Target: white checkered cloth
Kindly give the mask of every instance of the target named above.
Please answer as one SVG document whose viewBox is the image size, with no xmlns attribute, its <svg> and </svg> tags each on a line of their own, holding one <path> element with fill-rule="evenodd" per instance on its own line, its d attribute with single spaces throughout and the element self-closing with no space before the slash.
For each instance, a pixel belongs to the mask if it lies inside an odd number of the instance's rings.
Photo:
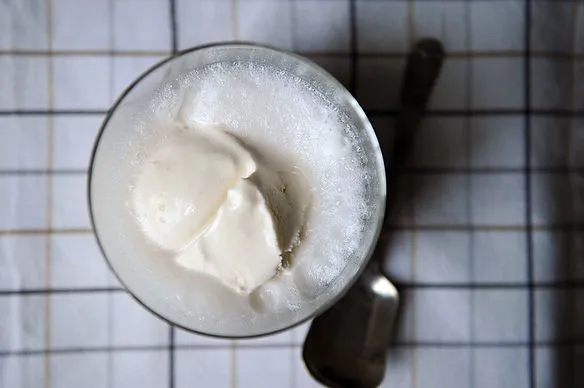
<svg viewBox="0 0 584 388">
<path fill-rule="evenodd" d="M 399 286 L 404 300 L 394 346 L 390 349 L 385 386 L 404 388 L 584 387 L 584 9 L 582 1 L 289 0 L 1 0 L 0 5 L 0 387 L 12 388 L 305 387 L 316 386 L 301 361 L 300 350 L 307 325 L 259 340 L 233 341 L 211 339 L 176 330 L 146 312 L 123 292 L 107 268 L 91 234 L 86 205 L 86 184 L 89 155 L 100 123 L 110 105 L 130 81 L 155 62 L 181 49 L 204 43 L 237 39 L 258 42 L 297 51 L 324 67 L 351 89 L 367 112 L 382 140 L 392 131 L 405 52 L 417 38 L 431 36 L 442 39 L 449 53 L 421 131 L 394 217 L 395 241 L 387 255 L 387 273 Z"/>
</svg>

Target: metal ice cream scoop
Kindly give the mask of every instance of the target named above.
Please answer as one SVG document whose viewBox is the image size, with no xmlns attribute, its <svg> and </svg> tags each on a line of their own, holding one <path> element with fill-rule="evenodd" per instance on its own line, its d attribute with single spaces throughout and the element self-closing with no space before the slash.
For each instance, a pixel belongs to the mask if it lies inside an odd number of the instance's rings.
<svg viewBox="0 0 584 388">
<path fill-rule="evenodd" d="M 382 263 L 387 242 L 387 228 L 385 228 L 371 260 L 363 273 L 349 291 L 331 308 L 313 320 L 303 347 L 303 357 L 308 369 L 315 379 L 321 383 L 333 388 L 350 387 L 354 388 L 377 387 L 382 381 L 385 373 L 387 353 L 397 312 L 399 299 L 397 290 L 383 274 Z M 388 179 L 388 192 L 395 194 L 397 190 L 397 174 L 410 152 L 412 142 L 438 75 L 444 58 L 444 51 L 440 42 L 431 38 L 417 42 L 408 57 L 401 93 L 401 106 L 396 125 L 397 130 L 391 160 L 385 162 Z M 392 198 L 388 197 L 388 209 L 392 204 Z M 390 213 L 386 210 L 386 224 Z"/>
</svg>

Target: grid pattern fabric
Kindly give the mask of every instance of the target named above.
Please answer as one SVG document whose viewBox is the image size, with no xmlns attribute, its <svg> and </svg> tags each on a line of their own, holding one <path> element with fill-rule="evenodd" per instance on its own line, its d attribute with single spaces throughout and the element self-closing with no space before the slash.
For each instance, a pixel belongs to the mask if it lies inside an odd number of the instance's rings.
<svg viewBox="0 0 584 388">
<path fill-rule="evenodd" d="M 9 0 L 0 1 L 0 387 L 20 388 L 223 387 L 315 387 L 299 356 L 307 325 L 257 340 L 229 341 L 196 336 L 171 327 L 146 312 L 125 294 L 106 266 L 91 233 L 86 204 L 86 181 L 91 147 L 108 108 L 129 82 L 157 61 L 186 48 L 213 41 L 240 40 L 260 42 L 303 54 L 331 72 L 355 95 L 368 114 L 387 153 L 391 139 L 404 60 L 408 49 L 417 38 L 431 36 L 441 39 L 449 53 L 409 163 L 391 217 L 392 243 L 386 256 L 386 273 L 398 286 L 404 300 L 383 386 L 404 388 L 473 387 L 553 388 L 584 387 L 584 5 L 581 1 L 477 0 Z"/>
</svg>

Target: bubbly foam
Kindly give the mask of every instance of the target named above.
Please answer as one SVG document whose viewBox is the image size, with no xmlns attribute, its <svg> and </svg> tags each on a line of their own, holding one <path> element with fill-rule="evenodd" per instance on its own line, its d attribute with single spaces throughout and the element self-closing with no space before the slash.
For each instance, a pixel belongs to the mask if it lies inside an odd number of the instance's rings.
<svg viewBox="0 0 584 388">
<path fill-rule="evenodd" d="M 167 300 L 192 328 L 210 332 L 232 332 L 251 324 L 268 327 L 278 327 L 283 319 L 294 319 L 294 314 L 326 292 L 349 263 L 362 258 L 361 249 L 366 219 L 370 219 L 372 210 L 366 191 L 372 177 L 367 152 L 363 146 L 363 136 L 338 106 L 307 81 L 284 71 L 259 63 L 244 61 L 215 63 L 186 73 L 171 81 L 163 83 L 143 106 L 143 112 L 131 114 L 137 135 L 124 144 L 129 173 L 126 182 L 132 181 L 147 155 L 168 135 L 159 130 L 170 120 L 195 125 L 205 124 L 220 125 L 235 136 L 271 170 L 281 172 L 292 182 L 295 177 L 301 177 L 291 188 L 311 191 L 311 203 L 304 215 L 301 243 L 292 249 L 289 267 L 247 297 L 235 295 L 195 273 L 168 267 L 162 251 L 149 250 L 142 265 L 151 267 L 148 271 L 160 271 L 160 280 L 147 292 L 156 293 L 156 287 L 168 287 L 171 281 L 182 285 Z M 136 233 L 128 233 L 131 243 L 135 245 Z"/>
<path fill-rule="evenodd" d="M 298 170 L 308 179 L 313 190 L 313 202 L 302 243 L 293 254 L 291 268 L 298 294 L 312 297 L 333 281 L 343 268 L 357 247 L 367 209 L 358 205 L 363 202 L 365 182 L 367 174 L 360 166 L 354 145 L 346 135 L 349 131 L 337 110 L 317 92 L 297 78 L 282 71 L 251 63 L 219 63 L 207 67 L 203 70 L 190 73 L 179 81 L 185 92 L 178 114 L 178 120 L 189 123 L 222 123 L 236 136 L 266 159 L 271 168 L 284 171 Z M 297 308 L 302 299 L 288 308 Z"/>
</svg>

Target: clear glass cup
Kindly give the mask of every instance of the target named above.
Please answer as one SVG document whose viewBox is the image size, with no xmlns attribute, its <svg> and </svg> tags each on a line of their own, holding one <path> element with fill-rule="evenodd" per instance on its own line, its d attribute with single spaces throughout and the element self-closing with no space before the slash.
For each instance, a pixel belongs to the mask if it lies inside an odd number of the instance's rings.
<svg viewBox="0 0 584 388">
<path fill-rule="evenodd" d="M 91 222 L 100 247 L 111 269 L 130 294 L 147 309 L 169 323 L 190 331 L 217 337 L 232 338 L 254 337 L 275 333 L 292 327 L 315 316 L 335 303 L 352 284 L 363 270 L 375 247 L 383 220 L 386 195 L 385 171 L 381 152 L 372 127 L 361 107 L 348 91 L 332 76 L 314 63 L 300 56 L 275 49 L 248 43 L 222 43 L 193 48 L 182 52 L 155 65 L 135 80 L 116 101 L 101 127 L 92 155 L 89 177 L 89 203 Z M 128 244 L 127 241 L 140 241 L 139 231 L 130 218 L 123 190 L 130 184 L 128 160 L 124 144 L 128 144 L 141 135 L 140 126 L 136 125 L 137 115 L 143 121 L 144 108 L 153 94 L 160 91 L 160 85 L 176 79 L 182 74 L 215 62 L 248 61 L 268 64 L 302 78 L 334 104 L 348 118 L 359 146 L 363 148 L 365 157 L 359 161 L 371 177 L 366 188 L 365 204 L 370 210 L 363 224 L 364 228 L 359 248 L 336 279 L 319 295 L 298 310 L 275 313 L 245 326 L 205 322 L 199 310 L 195 315 L 189 305 L 189 280 L 184 270 L 175 265 L 161 264 L 147 244 Z M 209 295 L 209 303 L 221 303 L 213 295 Z"/>
</svg>

